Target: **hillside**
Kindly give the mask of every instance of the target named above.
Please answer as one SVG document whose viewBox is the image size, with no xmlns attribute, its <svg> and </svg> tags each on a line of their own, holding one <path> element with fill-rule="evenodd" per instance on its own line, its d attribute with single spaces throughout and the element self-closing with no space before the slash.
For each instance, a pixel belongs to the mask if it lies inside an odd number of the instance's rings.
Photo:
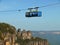
<svg viewBox="0 0 60 45">
<path fill-rule="evenodd" d="M 10 34 L 14 34 L 16 32 L 16 28 L 13 26 L 9 24 L 5 23 L 0 23 L 0 39 L 1 39 L 5 36 L 3 34 L 7 33 L 8 31 Z"/>
</svg>

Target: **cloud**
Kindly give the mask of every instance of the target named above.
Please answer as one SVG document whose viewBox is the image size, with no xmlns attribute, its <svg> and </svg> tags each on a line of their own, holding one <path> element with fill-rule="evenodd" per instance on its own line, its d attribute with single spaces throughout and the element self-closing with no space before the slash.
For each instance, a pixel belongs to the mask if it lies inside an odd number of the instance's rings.
<svg viewBox="0 0 60 45">
<path fill-rule="evenodd" d="M 60 34 L 60 32 L 51 32 L 54 34 Z"/>
</svg>

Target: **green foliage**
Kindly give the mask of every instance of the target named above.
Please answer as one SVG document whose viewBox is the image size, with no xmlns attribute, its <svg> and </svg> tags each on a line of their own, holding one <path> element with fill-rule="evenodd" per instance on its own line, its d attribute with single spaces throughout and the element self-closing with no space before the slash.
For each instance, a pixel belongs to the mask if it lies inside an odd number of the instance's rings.
<svg viewBox="0 0 60 45">
<path fill-rule="evenodd" d="M 0 30 L 0 39 L 2 39 L 2 32 Z"/>
<path fill-rule="evenodd" d="M 4 34 L 8 32 L 11 34 L 15 34 L 16 30 L 16 28 L 15 27 L 10 25 L 6 23 L 0 23 L 0 39 L 3 40 L 4 40 L 5 35 Z"/>
<path fill-rule="evenodd" d="M 29 42 L 31 41 L 28 39 L 22 40 L 24 39 L 18 39 L 15 41 L 21 44 L 21 45 L 25 45 Z"/>
<path fill-rule="evenodd" d="M 34 41 L 39 41 L 44 40 L 44 39 L 37 37 L 32 37 L 31 40 Z"/>
<path fill-rule="evenodd" d="M 25 45 L 30 42 L 33 41 L 44 41 L 42 40 L 46 41 L 48 40 L 37 37 L 33 37 L 30 39 L 21 39 L 21 38 L 16 40 L 16 42 L 20 43 L 20 45 Z"/>
<path fill-rule="evenodd" d="M 10 25 L 6 23 L 0 23 L 0 31 L 3 33 L 8 32 L 12 34 L 15 33 L 16 29 L 15 27 Z"/>
</svg>

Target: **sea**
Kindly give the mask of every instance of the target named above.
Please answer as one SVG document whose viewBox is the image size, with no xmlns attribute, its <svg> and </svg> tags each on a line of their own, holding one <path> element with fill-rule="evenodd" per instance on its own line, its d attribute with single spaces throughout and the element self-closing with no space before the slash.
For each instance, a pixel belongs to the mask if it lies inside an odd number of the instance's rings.
<svg viewBox="0 0 60 45">
<path fill-rule="evenodd" d="M 32 31 L 32 36 L 35 37 L 39 37 L 45 39 L 47 39 L 49 43 L 49 45 L 60 45 L 60 31 Z"/>
</svg>

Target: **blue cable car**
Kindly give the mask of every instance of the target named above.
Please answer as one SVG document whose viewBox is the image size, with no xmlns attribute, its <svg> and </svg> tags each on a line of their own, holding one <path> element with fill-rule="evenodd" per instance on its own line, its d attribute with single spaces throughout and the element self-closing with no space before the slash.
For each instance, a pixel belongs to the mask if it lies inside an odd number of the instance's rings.
<svg viewBox="0 0 60 45">
<path fill-rule="evenodd" d="M 42 12 L 40 11 L 38 12 L 26 12 L 25 16 L 28 17 L 41 17 L 42 16 Z"/>
<path fill-rule="evenodd" d="M 32 11 L 33 8 L 29 8 L 30 11 L 28 12 L 26 12 L 25 16 L 28 17 L 41 17 L 42 16 L 42 12 L 37 10 L 39 9 L 38 8 L 40 7 L 36 7 L 34 8 L 35 10 L 36 11 Z"/>
</svg>

